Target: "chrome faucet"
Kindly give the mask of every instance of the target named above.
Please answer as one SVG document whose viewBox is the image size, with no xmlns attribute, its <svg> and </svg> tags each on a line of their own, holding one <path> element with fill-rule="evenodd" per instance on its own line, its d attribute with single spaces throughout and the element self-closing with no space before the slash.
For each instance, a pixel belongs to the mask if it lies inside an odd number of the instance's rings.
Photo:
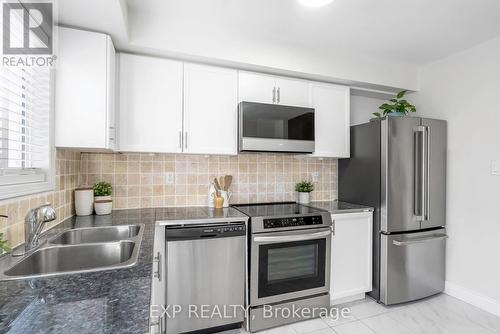
<svg viewBox="0 0 500 334">
<path fill-rule="evenodd" d="M 56 213 L 50 204 L 46 204 L 29 211 L 25 218 L 25 252 L 26 252 L 38 246 L 39 237 L 42 231 L 43 225 L 48 222 L 52 221 L 56 219 Z"/>
</svg>

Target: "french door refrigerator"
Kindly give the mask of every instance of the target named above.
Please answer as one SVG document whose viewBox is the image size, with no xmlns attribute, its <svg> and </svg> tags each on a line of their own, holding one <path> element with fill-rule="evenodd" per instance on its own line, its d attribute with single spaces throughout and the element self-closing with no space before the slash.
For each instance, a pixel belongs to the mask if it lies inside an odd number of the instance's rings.
<svg viewBox="0 0 500 334">
<path fill-rule="evenodd" d="M 339 200 L 362 204 L 374 207 L 373 274 L 373 291 L 369 294 L 377 300 L 387 305 L 420 299 L 443 291 L 445 278 L 445 241 L 447 237 L 445 227 L 446 183 L 446 150 L 447 126 L 446 121 L 414 117 L 387 117 L 351 127 L 351 158 L 339 160 Z"/>
</svg>

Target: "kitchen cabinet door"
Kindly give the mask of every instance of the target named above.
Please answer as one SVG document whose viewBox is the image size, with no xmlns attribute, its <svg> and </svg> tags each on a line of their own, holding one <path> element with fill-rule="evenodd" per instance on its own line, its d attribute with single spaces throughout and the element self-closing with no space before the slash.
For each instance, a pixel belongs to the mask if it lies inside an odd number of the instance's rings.
<svg viewBox="0 0 500 334">
<path fill-rule="evenodd" d="M 332 215 L 335 226 L 335 233 L 332 240 L 332 254 L 330 296 L 332 305 L 344 302 L 351 300 L 364 298 L 364 294 L 372 290 L 372 244 L 373 212 L 363 212 L 361 213 L 340 214 Z"/>
<path fill-rule="evenodd" d="M 348 158 L 350 155 L 350 91 L 349 87 L 337 85 L 318 83 L 312 83 L 312 106 L 315 110 L 315 151 L 312 156 L 323 157 Z"/>
<path fill-rule="evenodd" d="M 81 30 L 59 27 L 59 41 L 57 65 L 55 72 L 55 146 L 62 147 L 101 150 L 113 149 L 116 136 L 112 133 L 116 127 L 114 123 L 115 117 L 114 99 L 115 52 L 111 39 L 108 35 Z"/>
<path fill-rule="evenodd" d="M 238 86 L 239 84 L 239 102 L 244 101 L 272 104 L 276 102 L 277 92 L 276 81 L 276 77 L 263 74 L 239 71 Z"/>
<path fill-rule="evenodd" d="M 277 77 L 276 85 L 277 87 L 277 99 L 276 101 L 278 104 L 285 105 L 303 107 L 311 107 L 311 83 L 307 81 L 303 80 L 286 78 L 281 77 Z"/>
<path fill-rule="evenodd" d="M 172 153 L 182 152 L 182 130 L 183 62 L 121 53 L 119 58 L 120 66 L 120 95 L 119 132 L 119 151 Z"/>
<path fill-rule="evenodd" d="M 208 154 L 237 154 L 237 114 L 238 92 L 238 74 L 236 70 L 185 63 L 184 68 L 184 146 L 183 151 L 187 153 Z"/>
</svg>

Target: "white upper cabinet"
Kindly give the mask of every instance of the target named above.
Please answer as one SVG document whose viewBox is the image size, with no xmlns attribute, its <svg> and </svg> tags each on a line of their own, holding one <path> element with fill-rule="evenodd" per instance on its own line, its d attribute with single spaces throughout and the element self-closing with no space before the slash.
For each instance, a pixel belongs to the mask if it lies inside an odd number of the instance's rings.
<svg viewBox="0 0 500 334">
<path fill-rule="evenodd" d="M 182 152 L 182 115 L 183 93 L 183 62 L 121 53 L 119 58 L 120 70 L 120 94 L 119 131 L 119 151 L 171 153 Z"/>
<path fill-rule="evenodd" d="M 183 151 L 187 153 L 210 154 L 237 154 L 237 114 L 238 92 L 238 71 L 230 69 L 185 63 L 184 68 L 184 146 Z"/>
<path fill-rule="evenodd" d="M 311 98 L 310 83 L 304 80 L 287 78 L 263 74 L 239 71 L 239 101 L 255 102 L 273 104 L 278 104 L 294 106 L 307 107 L 311 106 Z"/>
<path fill-rule="evenodd" d="M 276 102 L 277 91 L 276 84 L 276 78 L 273 76 L 262 74 L 240 71 L 238 80 L 239 90 L 239 101 L 254 102 L 271 104 Z"/>
<path fill-rule="evenodd" d="M 277 103 L 283 105 L 295 106 L 302 107 L 311 107 L 311 83 L 307 81 L 296 79 L 277 77 L 276 85 L 277 89 Z"/>
<path fill-rule="evenodd" d="M 312 96 L 312 106 L 315 110 L 315 151 L 312 156 L 323 157 L 349 158 L 350 154 L 350 91 L 349 87 L 331 84 L 315 83 L 313 82 L 311 86 Z"/>
<path fill-rule="evenodd" d="M 337 214 L 331 216 L 334 223 L 335 233 L 332 240 L 331 273 L 330 297 L 332 304 L 342 303 L 351 300 L 364 298 L 365 293 L 372 290 L 372 250 L 373 212 L 363 212 L 359 213 Z"/>
<path fill-rule="evenodd" d="M 115 51 L 110 37 L 104 34 L 74 29 L 59 27 L 59 41 L 57 65 L 55 73 L 55 146 L 60 147 L 67 147 L 97 150 L 113 150 L 116 142 L 115 106 L 114 108 L 115 92 Z"/>
</svg>

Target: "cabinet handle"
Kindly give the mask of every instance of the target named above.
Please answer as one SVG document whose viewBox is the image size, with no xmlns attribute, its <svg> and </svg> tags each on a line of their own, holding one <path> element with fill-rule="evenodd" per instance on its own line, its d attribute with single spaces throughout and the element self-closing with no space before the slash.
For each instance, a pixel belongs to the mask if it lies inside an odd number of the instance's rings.
<svg viewBox="0 0 500 334">
<path fill-rule="evenodd" d="M 277 102 L 279 105 L 280 101 L 280 87 L 278 87 L 277 92 Z"/>
<path fill-rule="evenodd" d="M 182 131 L 179 131 L 179 148 L 182 149 Z"/>
<path fill-rule="evenodd" d="M 151 320 L 150 323 L 150 334 L 163 334 L 162 319 L 162 317 L 158 317 L 157 321 Z"/>
<path fill-rule="evenodd" d="M 158 278 L 159 281 L 161 281 L 161 255 L 159 251 L 157 254 L 157 256 L 155 256 L 152 263 L 157 265 L 156 270 L 153 269 L 153 277 Z"/>
<path fill-rule="evenodd" d="M 185 137 L 184 144 L 186 150 L 188 147 L 188 133 L 186 130 L 185 135 Z"/>
<path fill-rule="evenodd" d="M 111 133 L 112 131 L 113 135 L 110 134 L 109 140 L 110 141 L 114 143 L 116 143 L 115 140 L 116 140 L 115 136 L 116 138 L 116 134 L 115 127 L 114 126 L 110 126 L 109 128 L 109 132 Z"/>
<path fill-rule="evenodd" d="M 277 102 L 276 101 L 276 87 L 273 87 L 273 103 Z"/>
</svg>

